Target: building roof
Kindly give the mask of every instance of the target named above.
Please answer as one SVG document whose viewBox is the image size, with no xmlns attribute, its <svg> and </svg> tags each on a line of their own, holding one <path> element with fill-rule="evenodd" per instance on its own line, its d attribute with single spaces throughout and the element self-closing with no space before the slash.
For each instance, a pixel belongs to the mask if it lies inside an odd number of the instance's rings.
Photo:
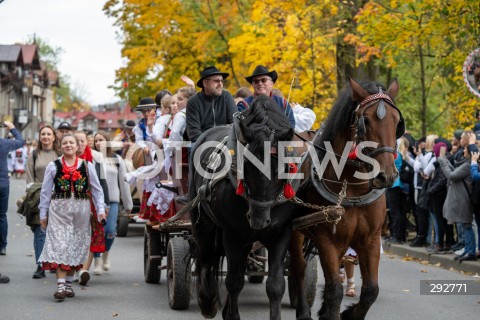
<svg viewBox="0 0 480 320">
<path fill-rule="evenodd" d="M 21 51 L 21 46 L 19 45 L 0 45 L 0 62 L 11 62 L 15 63 L 19 61 L 20 58 L 20 62 L 23 62 L 23 56 L 20 55 Z"/>
<path fill-rule="evenodd" d="M 22 50 L 23 61 L 25 65 L 31 65 L 32 69 L 41 70 L 40 61 L 38 55 L 38 47 L 35 43 L 30 45 L 23 45 L 21 46 Z"/>
<path fill-rule="evenodd" d="M 129 120 L 134 120 L 136 123 L 140 116 L 128 110 L 124 112 L 114 111 L 93 112 L 89 111 L 73 112 L 63 112 L 59 111 L 55 112 L 55 117 L 63 119 L 70 123 L 72 127 L 77 128 L 79 124 L 80 120 L 91 117 L 98 119 L 98 129 L 119 128 L 123 127 L 123 123 Z"/>
</svg>

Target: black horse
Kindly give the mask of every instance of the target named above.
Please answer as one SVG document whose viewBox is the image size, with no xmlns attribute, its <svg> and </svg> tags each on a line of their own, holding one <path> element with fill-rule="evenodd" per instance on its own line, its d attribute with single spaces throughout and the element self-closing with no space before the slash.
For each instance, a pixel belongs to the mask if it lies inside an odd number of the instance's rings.
<svg viewBox="0 0 480 320">
<path fill-rule="evenodd" d="M 244 278 L 247 267 L 247 258 L 254 242 L 259 241 L 268 249 L 268 278 L 266 284 L 266 289 L 270 304 L 270 319 L 281 319 L 280 306 L 285 289 L 283 262 L 289 245 L 294 206 L 285 199 L 284 188 L 290 187 L 288 180 L 278 178 L 278 170 L 285 172 L 285 168 L 279 168 L 278 153 L 287 151 L 280 148 L 277 141 L 291 141 L 294 133 L 287 118 L 273 100 L 267 97 L 262 96 L 255 99 L 251 108 L 236 116 L 236 123 L 232 126 L 216 127 L 205 132 L 197 141 L 192 151 L 194 155 L 193 162 L 200 165 L 208 172 L 213 163 L 221 163 L 220 168 L 225 164 L 227 156 L 220 151 L 225 144 L 203 150 L 201 146 L 208 142 L 227 140 L 228 154 L 233 155 L 232 166 L 227 168 L 228 174 L 221 177 L 205 178 L 196 170 L 192 172 L 190 183 L 190 199 L 197 197 L 201 199 L 200 204 L 191 211 L 191 217 L 194 241 L 192 245 L 197 277 L 198 303 L 203 316 L 207 318 L 215 317 L 220 301 L 218 286 L 218 277 L 223 254 L 227 259 L 228 269 L 225 281 L 228 294 L 222 314 L 224 319 L 240 319 L 238 308 L 238 297 L 244 285 Z M 236 159 L 244 155 L 237 154 L 236 144 L 241 144 L 258 159 L 264 163 L 267 157 L 271 158 L 270 168 L 258 169 L 250 159 L 244 158 L 243 179 L 237 179 L 236 174 L 243 169 L 236 166 Z M 271 142 L 272 146 L 269 151 L 264 149 L 264 142 Z M 309 307 L 302 311 L 309 318 Z"/>
</svg>

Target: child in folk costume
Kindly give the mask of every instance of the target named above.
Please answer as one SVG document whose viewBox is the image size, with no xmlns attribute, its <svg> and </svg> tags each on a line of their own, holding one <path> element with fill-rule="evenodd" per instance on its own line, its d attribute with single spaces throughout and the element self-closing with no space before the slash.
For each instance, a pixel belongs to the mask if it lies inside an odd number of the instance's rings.
<svg viewBox="0 0 480 320">
<path fill-rule="evenodd" d="M 104 195 L 93 165 L 77 157 L 78 142 L 75 136 L 71 134 L 65 134 L 61 141 L 61 150 L 64 157 L 49 163 L 45 171 L 45 177 L 43 181 L 39 208 L 41 226 L 46 229 L 46 238 L 43 250 L 40 256 L 39 261 L 45 270 L 56 270 L 57 282 L 57 289 L 54 294 L 54 298 L 61 301 L 67 297 L 71 298 L 75 296 L 72 286 L 74 272 L 80 269 L 88 254 L 90 243 L 90 195 L 93 195 L 93 202 L 98 212 L 98 220 L 105 219 Z"/>
<path fill-rule="evenodd" d="M 16 176 L 17 180 L 18 179 L 22 178 L 26 170 L 26 163 L 28 156 L 28 149 L 26 145 L 24 145 L 24 146 L 16 150 L 14 156 L 13 161 L 14 169 Z"/>
<path fill-rule="evenodd" d="M 342 259 L 340 270 L 340 277 L 342 284 L 346 279 L 347 285 L 345 293 L 346 296 L 353 297 L 355 296 L 355 287 L 354 268 L 358 263 L 358 257 L 356 252 L 350 246 Z"/>
<path fill-rule="evenodd" d="M 104 168 L 101 164 L 101 155 L 98 151 L 91 150 L 88 144 L 87 134 L 83 131 L 76 131 L 74 134 L 78 140 L 79 146 L 77 153 L 78 157 L 94 164 L 95 172 L 100 182 L 103 191 L 105 208 L 107 216 L 109 212 L 109 192 L 106 180 L 106 176 Z M 89 255 L 83 266 L 82 270 L 79 271 L 79 285 L 86 285 L 90 278 L 90 275 L 88 271 L 94 259 L 94 253 L 101 253 L 105 252 L 105 236 L 103 223 L 101 219 L 97 219 L 97 214 L 93 203 L 91 203 L 92 219 L 91 223 L 92 231 L 92 235 Z M 96 270 L 102 267 L 100 266 L 96 266 Z M 99 263 L 98 259 L 95 263 Z"/>
<path fill-rule="evenodd" d="M 156 132 L 157 139 L 156 143 L 161 147 L 163 146 L 163 139 L 168 139 L 171 131 L 171 126 L 173 122 L 173 118 L 178 110 L 177 103 L 177 95 L 169 95 L 164 97 L 161 101 L 162 111 L 162 115 L 157 119 L 153 130 Z"/>
<path fill-rule="evenodd" d="M 14 164 L 15 150 L 8 152 L 7 157 L 7 167 L 9 175 L 9 176 L 13 176 L 12 175 L 14 171 Z"/>
</svg>

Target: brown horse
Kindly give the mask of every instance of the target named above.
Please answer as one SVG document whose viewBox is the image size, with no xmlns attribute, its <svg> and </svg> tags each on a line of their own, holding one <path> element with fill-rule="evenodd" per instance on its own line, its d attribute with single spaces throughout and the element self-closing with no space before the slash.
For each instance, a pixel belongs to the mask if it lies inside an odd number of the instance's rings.
<svg viewBox="0 0 480 320">
<path fill-rule="evenodd" d="M 325 286 L 322 306 L 318 313 L 319 319 L 364 319 L 369 309 L 378 296 L 378 270 L 380 254 L 381 229 L 386 215 L 386 201 L 383 191 L 392 185 L 398 175 L 394 162 L 396 155 L 396 139 L 403 135 L 405 127 L 401 113 L 394 104 L 393 100 L 398 92 L 399 86 L 396 80 L 392 83 L 387 91 L 379 84 L 367 81 L 360 85 L 350 79 L 350 88 L 343 92 L 332 109 L 321 133 L 312 141 L 316 152 L 310 152 L 311 157 L 301 169 L 305 176 L 297 196 L 306 203 L 318 206 L 316 210 L 305 207 L 298 209 L 303 216 L 318 211 L 319 207 L 335 204 L 346 180 L 346 198 L 341 202 L 346 211 L 337 224 L 328 222 L 308 226 L 294 233 L 290 248 L 292 259 L 291 272 L 297 284 L 298 305 L 306 305 L 303 283 L 305 261 L 301 255 L 305 236 L 311 239 L 317 248 L 325 279 Z M 357 252 L 361 271 L 362 281 L 360 301 L 339 314 L 343 294 L 343 289 L 339 275 L 340 261 L 349 246 Z M 323 168 L 317 164 L 328 157 L 333 158 L 346 165 L 337 174 L 331 162 Z M 365 141 L 375 142 L 379 145 L 361 148 Z M 357 173 L 371 173 L 369 178 L 359 178 Z M 351 142 L 355 143 L 350 151 Z M 316 165 L 316 155 L 319 160 Z"/>
</svg>

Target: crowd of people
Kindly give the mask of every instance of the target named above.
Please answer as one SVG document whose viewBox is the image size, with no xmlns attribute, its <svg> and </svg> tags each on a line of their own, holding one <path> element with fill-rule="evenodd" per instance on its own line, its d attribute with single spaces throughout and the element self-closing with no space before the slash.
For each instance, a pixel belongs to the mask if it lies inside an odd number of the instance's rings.
<svg viewBox="0 0 480 320">
<path fill-rule="evenodd" d="M 57 284 L 54 299 L 61 301 L 75 296 L 72 284 L 77 277 L 80 285 L 87 285 L 91 278 L 89 268 L 94 264 L 93 275 L 100 275 L 111 268 L 110 255 L 116 234 L 116 225 L 120 204 L 129 214 L 134 206 L 129 185 L 136 185 L 141 180 L 143 190 L 138 217 L 153 225 L 166 220 L 175 213 L 172 203 L 173 195 L 170 190 L 157 188 L 157 182 L 175 178 L 176 162 L 191 164 L 189 150 L 203 132 L 213 127 L 234 123 L 234 113 L 248 109 L 256 96 L 265 95 L 270 97 L 288 118 L 292 128 L 299 132 L 311 129 L 315 121 L 314 112 L 284 98 L 281 92 L 273 88 L 279 75 L 260 64 L 245 78 L 252 88 L 242 87 L 233 95 L 222 87 L 229 74 L 211 66 L 203 69 L 197 82 L 183 75 L 184 86 L 175 91 L 161 90 L 153 97 L 143 97 L 134 109 L 143 115 L 137 124 L 131 120 L 125 122 L 122 132 L 113 138 L 109 132 L 99 131 L 91 134 L 73 129 L 69 123 L 63 121 L 56 129 L 47 125 L 39 129 L 37 147 L 25 142 L 12 123 L 5 122 L 12 139 L 0 139 L 0 255 L 6 255 L 8 225 L 6 219 L 9 191 L 9 174 L 26 172 L 27 192 L 17 211 L 24 215 L 33 233 L 33 246 L 35 257 L 34 279 L 44 278 L 46 269 L 56 274 Z M 478 167 L 480 132 L 457 130 L 451 140 L 432 135 L 416 140 L 408 133 L 398 140 L 398 154 L 395 164 L 400 174 L 393 186 L 386 191 L 388 211 L 388 236 L 391 243 L 401 244 L 408 240 L 409 212 L 413 214 L 416 237 L 410 242 L 410 246 L 425 246 L 428 253 L 437 254 L 456 251 L 455 259 L 460 262 L 477 259 L 480 241 L 476 242 L 473 226 L 475 218 L 477 232 L 480 224 L 480 201 L 474 199 L 480 197 L 480 175 Z M 346 295 L 355 296 L 354 268 L 356 253 L 350 248 L 344 259 L 344 269 L 339 272 L 347 281 Z M 8 282 L 8 277 L 0 276 L 0 282 Z M 179 190 L 179 194 L 186 194 L 187 190 Z M 185 197 L 179 197 L 178 201 L 186 201 Z M 136 170 L 127 169 L 131 164 Z M 182 145 L 187 140 L 190 146 Z"/>
<path fill-rule="evenodd" d="M 425 247 L 426 252 L 430 254 L 454 253 L 454 259 L 459 262 L 477 260 L 480 256 L 480 239 L 479 235 L 480 227 L 480 191 L 478 169 L 478 155 L 480 144 L 480 118 L 477 113 L 478 123 L 474 125 L 474 130 L 456 130 L 453 136 L 449 139 L 433 134 L 416 140 L 407 132 L 398 142 L 398 156 L 395 163 L 400 174 L 393 186 L 386 191 L 388 212 L 388 231 L 384 235 L 391 244 L 403 244 L 410 240 L 408 245 L 412 247 Z M 408 232 L 411 227 L 417 235 L 412 239 L 408 239 Z M 410 213 L 412 218 L 407 218 Z"/>
<path fill-rule="evenodd" d="M 123 131 L 115 137 L 104 131 L 92 133 L 77 131 L 67 122 L 60 123 L 56 129 L 46 124 L 38 132 L 38 144 L 26 142 L 10 122 L 5 122 L 11 136 L 0 140 L 0 183 L 0 255 L 6 255 L 8 226 L 6 217 L 9 193 L 9 176 L 21 178 L 26 171 L 27 193 L 17 202 L 18 208 L 17 212 L 25 216 L 27 225 L 31 228 L 33 235 L 33 247 L 36 267 L 32 277 L 37 280 L 46 277 L 45 270 L 56 274 L 57 284 L 54 299 L 61 301 L 75 296 L 72 284 L 77 278 L 80 285 L 86 285 L 90 280 L 89 268 L 94 264 L 93 274 L 98 275 L 110 270 L 109 254 L 116 235 L 116 225 L 120 202 L 128 214 L 133 209 L 133 203 L 129 183 L 134 184 L 141 174 L 153 173 L 143 180 L 143 194 L 138 216 L 151 224 L 156 224 L 167 219 L 174 213 L 170 205 L 159 202 L 172 201 L 172 195 L 161 197 L 157 193 L 168 192 L 156 187 L 156 183 L 173 176 L 175 172 L 174 159 L 180 156 L 183 163 L 188 163 L 188 146 L 177 155 L 176 143 L 186 141 L 193 143 L 205 131 L 215 126 L 232 124 L 234 113 L 249 108 L 255 96 L 266 95 L 272 98 L 289 119 L 292 127 L 299 131 L 309 130 L 315 122 L 315 113 L 310 109 L 288 102 L 278 90 L 274 95 L 273 86 L 277 78 L 277 73 L 258 65 L 251 76 L 245 77 L 254 89 L 241 88 L 233 95 L 223 88 L 224 81 L 229 75 L 212 66 L 204 69 L 196 83 L 187 76 L 181 76 L 186 85 L 172 93 L 168 90 L 161 90 L 154 98 L 144 97 L 134 109 L 143 115 L 137 124 L 131 120 L 125 122 Z M 129 159 L 136 170 L 129 172 L 125 159 Z M 4 283 L 10 281 L 8 277 L 0 275 L 0 282 Z M 164 166 L 159 166 L 162 157 Z M 181 190 L 182 195 L 188 190 Z"/>
</svg>

